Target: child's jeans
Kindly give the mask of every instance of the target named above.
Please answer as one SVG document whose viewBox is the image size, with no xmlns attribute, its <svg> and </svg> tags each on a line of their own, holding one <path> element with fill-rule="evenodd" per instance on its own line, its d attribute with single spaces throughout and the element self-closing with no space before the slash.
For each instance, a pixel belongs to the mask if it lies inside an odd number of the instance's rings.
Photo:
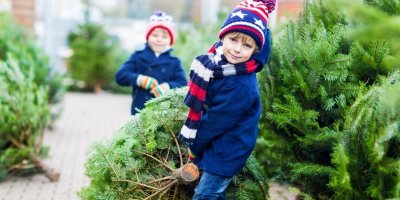
<svg viewBox="0 0 400 200">
<path fill-rule="evenodd" d="M 214 174 L 208 173 L 204 171 L 203 170 L 203 174 L 201 178 L 199 183 L 195 189 L 195 193 L 193 197 L 193 200 L 225 200 L 225 191 L 232 179 L 232 177 L 226 177 Z"/>
</svg>

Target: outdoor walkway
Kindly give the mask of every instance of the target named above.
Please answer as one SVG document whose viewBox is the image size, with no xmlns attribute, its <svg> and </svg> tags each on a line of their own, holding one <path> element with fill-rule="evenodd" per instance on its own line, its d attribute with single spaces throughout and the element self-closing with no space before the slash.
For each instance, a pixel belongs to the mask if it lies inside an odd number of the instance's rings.
<svg viewBox="0 0 400 200">
<path fill-rule="evenodd" d="M 89 184 L 89 180 L 84 174 L 84 164 L 89 146 L 95 141 L 111 137 L 115 130 L 122 126 L 130 118 L 130 102 L 131 100 L 129 95 L 114 95 L 105 93 L 99 94 L 77 93 L 67 93 L 64 98 L 62 115 L 56 122 L 53 129 L 46 131 L 43 143 L 50 147 L 49 158 L 45 160 L 46 164 L 60 173 L 60 178 L 58 182 L 50 182 L 44 175 L 39 174 L 29 177 L 15 177 L 10 179 L 5 182 L 0 183 L 0 200 L 72 200 L 79 199 L 76 193 L 84 186 Z"/>
<path fill-rule="evenodd" d="M 74 200 L 79 199 L 77 192 L 84 186 L 89 185 L 89 180 L 84 174 L 85 169 L 83 164 L 86 160 L 86 154 L 91 144 L 95 141 L 111 138 L 115 130 L 116 130 L 128 121 L 130 116 L 130 102 L 131 100 L 129 95 L 119 95 L 103 93 L 99 94 L 75 93 L 67 93 L 62 104 L 64 109 L 61 116 L 55 124 L 53 129 L 46 131 L 43 143 L 50 147 L 49 158 L 44 161 L 48 166 L 53 168 L 61 174 L 59 182 L 50 182 L 44 175 L 40 174 L 28 177 L 14 177 L 0 183 L 0 200 Z M 293 196 L 288 194 L 286 190 L 277 185 L 272 185 L 271 199 L 276 200 L 286 200 L 293 199 Z"/>
</svg>

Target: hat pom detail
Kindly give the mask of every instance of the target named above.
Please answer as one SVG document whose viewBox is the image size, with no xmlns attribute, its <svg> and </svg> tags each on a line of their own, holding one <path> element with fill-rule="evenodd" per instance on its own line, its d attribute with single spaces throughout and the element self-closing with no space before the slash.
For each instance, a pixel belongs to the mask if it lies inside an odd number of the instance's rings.
<svg viewBox="0 0 400 200">
<path fill-rule="evenodd" d="M 171 16 L 168 15 L 164 12 L 160 10 L 158 10 L 153 13 L 153 14 L 150 18 L 150 22 L 159 21 L 166 21 L 171 23 L 172 24 L 173 24 L 173 20 Z"/>
<path fill-rule="evenodd" d="M 270 13 L 275 10 L 276 2 L 276 0 L 252 0 L 256 2 L 261 2 L 267 7 L 268 11 L 268 13 Z"/>
<path fill-rule="evenodd" d="M 158 10 L 153 13 L 149 20 L 149 24 L 146 31 L 146 41 L 147 41 L 151 32 L 156 28 L 163 28 L 167 30 L 171 38 L 171 42 L 170 44 L 171 46 L 174 42 L 176 38 L 177 33 L 176 35 L 175 25 L 174 25 L 172 16 L 168 15 L 165 12 Z"/>
</svg>

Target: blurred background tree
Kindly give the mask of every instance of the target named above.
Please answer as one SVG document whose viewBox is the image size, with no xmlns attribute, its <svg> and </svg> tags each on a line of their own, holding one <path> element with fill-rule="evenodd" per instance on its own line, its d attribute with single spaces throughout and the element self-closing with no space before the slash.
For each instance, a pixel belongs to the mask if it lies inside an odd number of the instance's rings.
<svg viewBox="0 0 400 200">
<path fill-rule="evenodd" d="M 101 91 L 103 87 L 110 87 L 114 79 L 114 75 L 126 55 L 120 47 L 118 40 L 106 32 L 101 24 L 91 22 L 89 9 L 90 1 L 86 0 L 85 3 L 87 7 L 85 11 L 85 22 L 81 24 L 73 31 L 69 33 L 67 38 L 68 44 L 73 53 L 68 59 L 68 71 L 75 83 L 81 81 L 83 85 L 73 85 L 79 87 L 83 90 L 91 90 L 97 93 Z"/>
<path fill-rule="evenodd" d="M 109 83 L 113 80 L 114 74 L 118 66 L 116 62 L 117 58 L 117 45 L 115 40 L 103 30 L 101 25 L 88 22 L 78 26 L 77 30 L 75 32 L 71 32 L 68 37 L 68 42 L 73 52 L 72 56 L 68 60 L 68 70 L 72 78 L 77 81 L 83 81 L 84 83 L 83 89 L 88 89 L 93 90 L 96 92 L 100 92 L 103 86 Z"/>
<path fill-rule="evenodd" d="M 48 58 L 34 42 L 32 37 L 24 32 L 21 27 L 16 25 L 8 14 L 0 13 L 0 102 L 0 181 L 11 174 L 29 173 L 40 171 L 45 173 L 53 180 L 57 179 L 57 175 L 49 171 L 41 161 L 41 156 L 45 156 L 47 152 L 47 148 L 42 146 L 42 138 L 45 128 L 53 122 L 60 113 L 59 110 L 52 113 L 52 109 L 60 102 L 65 91 L 65 87 L 62 81 L 63 76 L 53 71 L 48 62 Z"/>
<path fill-rule="evenodd" d="M 174 45 L 174 53 L 181 59 L 183 68 L 185 69 L 187 75 L 190 70 L 190 66 L 194 58 L 199 55 L 206 53 L 213 44 L 219 40 L 218 35 L 222 24 L 225 19 L 227 13 L 223 12 L 220 12 L 216 23 L 211 23 L 207 26 L 201 23 L 195 23 L 192 25 L 186 26 L 182 26 L 178 28 L 178 34 L 179 38 Z"/>
</svg>

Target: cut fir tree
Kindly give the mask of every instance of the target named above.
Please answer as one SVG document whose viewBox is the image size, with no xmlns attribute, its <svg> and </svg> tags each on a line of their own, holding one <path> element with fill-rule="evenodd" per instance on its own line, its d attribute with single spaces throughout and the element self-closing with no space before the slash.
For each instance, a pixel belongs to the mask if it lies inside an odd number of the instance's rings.
<svg viewBox="0 0 400 200">
<path fill-rule="evenodd" d="M 183 103 L 183 98 L 187 92 L 186 88 L 173 91 L 161 97 L 150 100 L 140 113 L 131 118 L 127 124 L 120 128 L 112 139 L 102 143 L 93 144 L 92 150 L 86 163 L 86 173 L 90 179 L 90 185 L 82 189 L 78 194 L 84 199 L 191 199 L 197 182 L 192 179 L 199 175 L 194 166 L 186 163 L 187 147 L 179 144 L 176 136 L 183 124 L 187 114 L 187 108 Z M 252 155 L 243 170 L 233 178 L 226 195 L 228 199 L 267 199 L 267 184 L 260 166 Z M 181 172 L 189 172 L 182 175 Z"/>
<path fill-rule="evenodd" d="M 49 105 L 47 101 L 48 97 L 46 85 L 37 85 L 34 81 L 35 75 L 32 67 L 28 75 L 23 74 L 20 65 L 12 53 L 7 53 L 6 61 L 0 61 L 0 131 L 0 180 L 4 180 L 11 175 L 31 174 L 35 172 L 41 172 L 52 181 L 57 181 L 59 178 L 59 173 L 48 167 L 41 159 L 47 152 L 44 146 L 42 146 L 42 141 L 44 130 L 50 119 L 50 114 Z"/>
</svg>

